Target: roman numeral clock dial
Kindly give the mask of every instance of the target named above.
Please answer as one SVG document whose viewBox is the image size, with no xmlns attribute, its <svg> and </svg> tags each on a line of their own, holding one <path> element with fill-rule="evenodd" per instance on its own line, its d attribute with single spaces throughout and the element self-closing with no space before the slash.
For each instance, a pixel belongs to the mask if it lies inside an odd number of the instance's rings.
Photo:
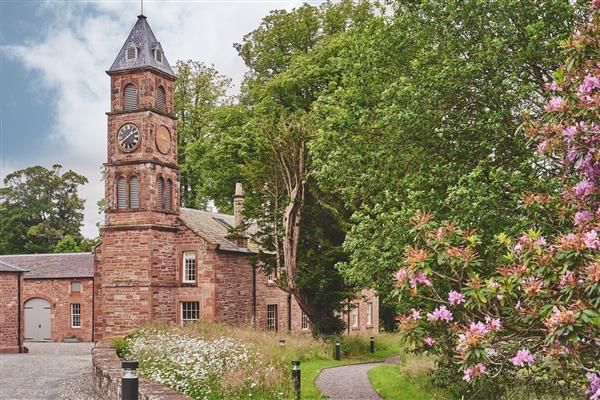
<svg viewBox="0 0 600 400">
<path fill-rule="evenodd" d="M 140 133 L 138 128 L 135 124 L 127 123 L 120 128 L 118 132 L 117 137 L 118 145 L 121 150 L 125 152 L 131 152 L 135 150 L 138 146 L 140 142 Z"/>
</svg>

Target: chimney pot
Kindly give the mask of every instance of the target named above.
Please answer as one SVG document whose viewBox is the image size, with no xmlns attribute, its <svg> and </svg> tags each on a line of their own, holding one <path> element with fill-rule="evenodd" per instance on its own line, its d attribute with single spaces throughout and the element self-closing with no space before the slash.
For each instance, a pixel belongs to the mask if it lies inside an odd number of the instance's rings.
<svg viewBox="0 0 600 400">
<path fill-rule="evenodd" d="M 234 214 L 235 226 L 237 228 L 241 227 L 243 222 L 244 197 L 244 193 L 242 183 L 237 182 L 235 186 L 235 191 L 233 199 Z"/>
</svg>

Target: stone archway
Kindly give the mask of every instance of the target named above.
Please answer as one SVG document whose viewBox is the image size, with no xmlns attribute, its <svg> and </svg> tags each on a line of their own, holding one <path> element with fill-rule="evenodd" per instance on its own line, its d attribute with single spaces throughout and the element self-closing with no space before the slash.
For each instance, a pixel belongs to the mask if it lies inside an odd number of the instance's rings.
<svg viewBox="0 0 600 400">
<path fill-rule="evenodd" d="M 33 298 L 24 303 L 24 341 L 36 341 L 43 342 L 52 340 L 52 331 L 51 304 L 47 301 L 41 298 Z"/>
</svg>

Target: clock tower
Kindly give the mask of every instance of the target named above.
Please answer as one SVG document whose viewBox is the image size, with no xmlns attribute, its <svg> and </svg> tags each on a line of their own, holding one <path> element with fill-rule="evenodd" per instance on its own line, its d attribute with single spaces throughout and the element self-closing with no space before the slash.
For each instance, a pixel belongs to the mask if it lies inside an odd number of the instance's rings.
<svg viewBox="0 0 600 400">
<path fill-rule="evenodd" d="M 176 284 L 175 246 L 179 211 L 179 168 L 177 164 L 177 139 L 176 120 L 173 114 L 173 87 L 175 76 L 160 44 L 154 35 L 144 15 L 140 16 L 108 72 L 111 84 L 111 106 L 108 115 L 107 145 L 108 159 L 104 165 L 105 183 L 105 223 L 101 231 L 102 242 L 95 250 L 95 294 L 94 319 L 95 339 L 125 331 L 154 319 L 161 320 L 160 299 L 164 291 Z"/>
</svg>

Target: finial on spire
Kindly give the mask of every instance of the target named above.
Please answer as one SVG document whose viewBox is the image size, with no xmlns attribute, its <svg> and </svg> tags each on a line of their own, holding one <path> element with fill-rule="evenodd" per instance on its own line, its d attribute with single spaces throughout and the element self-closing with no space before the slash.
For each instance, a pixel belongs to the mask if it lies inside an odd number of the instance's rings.
<svg viewBox="0 0 600 400">
<path fill-rule="evenodd" d="M 144 15 L 143 10 L 143 0 L 139 0 L 141 1 L 141 10 L 140 14 L 143 15 Z"/>
</svg>

